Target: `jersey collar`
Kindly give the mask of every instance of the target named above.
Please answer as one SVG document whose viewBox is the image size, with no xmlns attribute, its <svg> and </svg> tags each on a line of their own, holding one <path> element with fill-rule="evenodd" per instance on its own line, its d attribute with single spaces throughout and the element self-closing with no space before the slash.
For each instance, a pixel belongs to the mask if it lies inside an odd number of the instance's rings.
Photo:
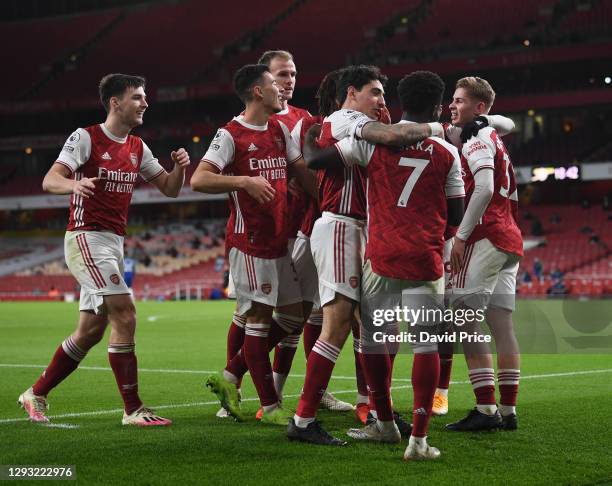
<svg viewBox="0 0 612 486">
<path fill-rule="evenodd" d="M 114 135 L 105 127 L 104 123 L 102 123 L 99 125 L 105 135 L 106 136 L 113 141 L 123 144 L 127 141 L 127 137 L 123 138 L 118 137 Z"/>
<path fill-rule="evenodd" d="M 243 115 L 239 115 L 239 116 L 233 118 L 235 121 L 239 123 L 245 127 L 253 130 L 262 131 L 266 131 L 268 127 L 268 123 L 262 126 L 250 124 L 244 121 L 244 117 Z"/>
</svg>

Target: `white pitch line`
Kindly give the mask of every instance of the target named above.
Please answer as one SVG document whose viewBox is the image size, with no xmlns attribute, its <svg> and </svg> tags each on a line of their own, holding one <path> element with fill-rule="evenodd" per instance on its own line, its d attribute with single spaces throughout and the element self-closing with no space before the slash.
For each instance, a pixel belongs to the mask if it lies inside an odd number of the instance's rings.
<svg viewBox="0 0 612 486">
<path fill-rule="evenodd" d="M 600 369 L 596 370 L 589 370 L 570 372 L 565 372 L 522 376 L 521 380 L 543 379 L 568 376 L 592 374 L 608 373 L 612 372 L 612 369 Z M 67 418 L 113 414 L 123 412 L 123 409 L 112 409 L 108 410 L 102 410 L 86 412 L 71 413 L 49 416 L 50 419 Z M 187 408 L 201 406 L 219 405 L 219 400 L 214 401 L 186 403 L 180 404 L 170 404 L 152 407 L 157 410 L 168 409 Z M 18 418 L 0 419 L 0 424 L 23 422 L 29 421 L 29 418 Z M 354 393 L 358 390 L 340 390 L 330 392 L 335 395 Z M 391 387 L 391 390 L 399 390 L 412 388 L 411 384 Z M 469 380 L 463 381 L 451 381 L 450 384 L 457 385 L 461 384 L 463 385 L 470 384 Z M 242 402 L 259 401 L 258 397 L 242 398 Z M 298 398 L 302 394 L 295 394 L 293 395 L 285 395 L 284 398 Z"/>
<path fill-rule="evenodd" d="M 137 368 L 139 372 L 173 373 L 176 374 L 217 374 L 219 370 L 212 371 L 208 370 L 171 369 Z M 21 364 L 0 364 L 0 368 L 32 368 L 45 369 L 47 365 Z M 79 370 L 98 371 L 111 371 L 111 368 L 103 367 L 82 365 L 78 367 Z M 333 375 L 331 379 L 344 380 L 355 380 L 355 376 L 339 376 Z M 305 374 L 290 374 L 289 378 L 305 378 Z M 410 382 L 410 379 L 396 378 L 395 381 L 404 382 Z"/>
</svg>

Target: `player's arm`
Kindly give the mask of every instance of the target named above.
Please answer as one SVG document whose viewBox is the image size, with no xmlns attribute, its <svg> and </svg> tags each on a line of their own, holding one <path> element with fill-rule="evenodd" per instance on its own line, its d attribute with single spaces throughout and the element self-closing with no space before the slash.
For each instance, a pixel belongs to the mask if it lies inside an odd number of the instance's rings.
<svg viewBox="0 0 612 486">
<path fill-rule="evenodd" d="M 152 180 L 150 182 L 160 190 L 160 192 L 169 197 L 177 198 L 184 184 L 185 176 L 185 171 L 190 163 L 189 155 L 184 148 L 180 148 L 180 149 L 171 153 L 171 157 L 174 163 L 174 169 L 169 173 L 165 171 L 165 170 Z"/>
<path fill-rule="evenodd" d="M 474 180 L 475 186 L 467 208 L 455 237 L 454 244 L 451 253 L 451 266 L 453 273 L 457 273 L 462 269 L 466 242 L 476 226 L 484 214 L 489 204 L 494 192 L 494 181 L 493 158 L 489 160 L 482 160 L 483 164 L 474 174 Z M 490 166 L 484 165 L 490 163 Z"/>
<path fill-rule="evenodd" d="M 356 127 L 355 136 L 365 140 L 373 144 L 381 144 L 401 147 L 411 145 L 424 139 L 431 136 L 443 137 L 444 130 L 441 124 L 436 122 L 432 123 L 423 123 L 419 124 L 413 123 L 401 123 L 390 125 L 374 121 L 367 121 Z"/>
<path fill-rule="evenodd" d="M 323 169 L 335 166 L 342 165 L 342 159 L 338 151 L 334 145 L 328 147 L 322 148 L 315 142 L 320 133 L 321 129 L 321 125 L 315 123 L 306 133 L 304 138 L 303 155 L 306 164 L 309 169 Z"/>
<path fill-rule="evenodd" d="M 316 200 L 318 197 L 318 186 L 316 176 L 311 170 L 309 170 L 303 157 L 301 157 L 289 166 L 289 176 L 294 177 L 305 192 Z"/>
<path fill-rule="evenodd" d="M 269 182 L 264 177 L 258 176 L 254 177 L 246 176 L 233 176 L 220 174 L 219 169 L 209 162 L 202 160 L 191 178 L 190 184 L 193 191 L 211 194 L 229 193 L 240 190 L 244 190 L 260 204 L 266 203 L 274 199 L 275 191 Z"/>
<path fill-rule="evenodd" d="M 70 194 L 74 194 L 88 198 L 92 196 L 95 189 L 95 183 L 99 178 L 83 178 L 77 181 L 70 178 L 71 172 L 69 168 L 58 160 L 49 170 L 45 176 L 42 183 L 42 187 L 44 191 L 53 194 L 61 195 Z"/>
</svg>

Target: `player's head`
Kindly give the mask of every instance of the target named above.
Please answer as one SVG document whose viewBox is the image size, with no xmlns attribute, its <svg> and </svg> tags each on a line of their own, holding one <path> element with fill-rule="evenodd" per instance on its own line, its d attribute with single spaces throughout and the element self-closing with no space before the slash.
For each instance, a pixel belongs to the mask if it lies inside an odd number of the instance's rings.
<svg viewBox="0 0 612 486">
<path fill-rule="evenodd" d="M 449 107 L 451 111 L 451 122 L 455 125 L 460 127 L 472 121 L 475 117 L 488 113 L 495 99 L 495 93 L 488 81 L 479 77 L 464 77 L 457 81 L 453 99 Z"/>
<path fill-rule="evenodd" d="M 403 113 L 413 121 L 438 121 L 442 111 L 442 100 L 445 88 L 443 80 L 435 73 L 428 71 L 415 71 L 401 79 L 397 88 L 398 95 Z"/>
<path fill-rule="evenodd" d="M 263 64 L 250 64 L 240 68 L 235 72 L 233 83 L 235 91 L 242 101 L 248 106 L 253 103 L 259 103 L 270 114 L 282 111 L 281 96 L 282 91 L 277 84 L 268 67 Z"/>
<path fill-rule="evenodd" d="M 281 50 L 271 50 L 263 53 L 257 63 L 266 65 L 278 84 L 283 90 L 283 99 L 287 101 L 291 100 L 295 88 L 297 71 L 292 54 L 287 51 Z"/>
<path fill-rule="evenodd" d="M 344 68 L 337 83 L 337 98 L 343 108 L 355 110 L 359 111 L 374 119 L 378 119 L 381 113 L 381 109 L 385 107 L 384 88 L 387 78 L 377 67 L 364 65 L 355 65 Z"/>
<path fill-rule="evenodd" d="M 116 73 L 107 75 L 102 78 L 99 85 L 99 91 L 100 99 L 109 116 L 119 117 L 122 123 L 130 127 L 135 127 L 143 123 L 143 114 L 147 107 L 145 88 L 146 81 L 144 77 L 121 74 Z"/>
<path fill-rule="evenodd" d="M 315 97 L 318 101 L 319 113 L 322 116 L 327 116 L 339 109 L 340 104 L 337 98 L 337 83 L 342 73 L 343 69 L 337 69 L 339 70 L 332 71 L 325 75 L 319 86 Z"/>
</svg>

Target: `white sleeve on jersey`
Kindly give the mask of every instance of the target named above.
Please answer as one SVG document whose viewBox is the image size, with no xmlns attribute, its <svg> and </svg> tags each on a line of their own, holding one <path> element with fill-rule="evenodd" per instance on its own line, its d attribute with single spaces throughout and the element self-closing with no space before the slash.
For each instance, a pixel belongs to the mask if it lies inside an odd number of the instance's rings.
<svg viewBox="0 0 612 486">
<path fill-rule="evenodd" d="M 217 132 L 210 145 L 207 151 L 201 160 L 209 163 L 216 167 L 220 172 L 234 161 L 235 149 L 234 141 L 232 135 L 225 129 L 221 128 Z"/>
<path fill-rule="evenodd" d="M 456 235 L 460 239 L 465 241 L 469 238 L 475 227 L 481 219 L 487 208 L 493 195 L 494 189 L 494 174 L 493 170 L 483 170 L 474 174 L 475 187 L 471 196 L 466 210 Z"/>
<path fill-rule="evenodd" d="M 445 186 L 445 193 L 447 198 L 451 198 L 464 197 L 465 195 L 464 183 L 461 171 L 461 162 L 459 154 L 457 150 L 454 146 L 440 138 L 435 137 L 435 140 L 439 142 L 451 155 L 453 162 L 451 167 L 447 175 Z"/>
<path fill-rule="evenodd" d="M 284 123 L 279 121 L 279 124 L 282 130 L 285 137 L 287 157 L 287 161 L 288 165 L 292 164 L 302 157 L 302 156 L 299 144 L 295 142 L 294 137 L 293 139 L 292 134 Z"/>
<path fill-rule="evenodd" d="M 158 159 L 153 156 L 152 152 L 143 140 L 142 142 L 143 148 L 143 152 L 142 159 L 139 172 L 141 176 L 145 182 L 149 182 L 161 175 L 165 170 L 158 161 Z"/>
<path fill-rule="evenodd" d="M 57 159 L 58 162 L 67 167 L 73 172 L 77 171 L 81 167 L 88 161 L 91 153 L 91 138 L 88 132 L 82 128 L 78 128 L 75 132 L 72 133 L 65 143 Z"/>
<path fill-rule="evenodd" d="M 483 168 L 487 168 L 494 169 L 494 160 L 496 149 L 493 142 L 490 138 L 490 135 L 493 129 L 489 127 L 486 127 L 478 132 L 478 135 L 469 139 L 462 147 L 462 154 L 465 158 L 472 173 L 474 175 Z"/>
<path fill-rule="evenodd" d="M 355 136 L 359 138 L 361 137 L 361 130 L 368 122 L 377 121 L 370 118 L 366 115 L 357 111 L 352 111 L 341 110 L 337 113 L 341 115 L 334 117 L 335 113 L 330 117 L 332 124 L 331 128 L 332 136 L 337 140 L 341 140 L 346 137 L 350 137 Z"/>
<path fill-rule="evenodd" d="M 354 137 L 347 137 L 336 143 L 335 146 L 339 153 L 345 165 L 349 167 L 355 165 L 367 166 L 371 159 L 376 146 L 364 140 L 359 140 Z"/>
</svg>

